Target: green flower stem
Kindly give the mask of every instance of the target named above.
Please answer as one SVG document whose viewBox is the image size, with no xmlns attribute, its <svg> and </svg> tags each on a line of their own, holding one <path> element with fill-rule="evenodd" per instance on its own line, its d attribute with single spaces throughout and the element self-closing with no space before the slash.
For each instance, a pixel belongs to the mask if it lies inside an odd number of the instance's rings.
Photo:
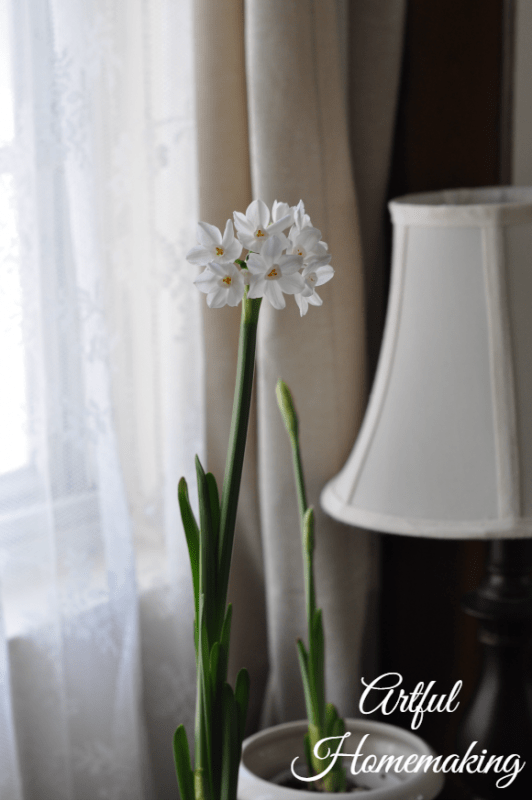
<svg viewBox="0 0 532 800">
<path fill-rule="evenodd" d="M 313 514 L 307 514 L 308 510 L 304 477 L 299 438 L 299 423 L 292 396 L 288 387 L 283 381 L 279 380 L 276 387 L 278 404 L 290 439 L 298 505 L 303 553 L 304 576 L 307 619 L 309 642 L 312 635 L 312 623 L 316 606 L 313 567 L 313 551 L 314 547 L 313 524 Z"/>
<path fill-rule="evenodd" d="M 226 465 L 221 502 L 221 514 L 218 556 L 220 571 L 218 606 L 223 612 L 225 609 L 240 486 L 251 403 L 255 358 L 257 330 L 261 299 L 248 299 L 247 290 L 243 299 L 239 342 L 236 383 Z"/>
<path fill-rule="evenodd" d="M 291 445 L 301 530 L 308 634 L 308 653 L 300 639 L 297 644 L 309 726 L 305 741 L 306 758 L 310 770 L 315 774 L 320 773 L 327 762 L 316 758 L 313 753 L 315 745 L 323 738 L 342 735 L 344 731 L 344 724 L 333 705 L 325 703 L 325 645 L 321 610 L 316 610 L 316 601 L 313 564 L 314 548 L 314 510 L 307 507 L 306 495 L 300 447 L 298 418 L 290 391 L 284 382 L 279 380 L 276 388 L 277 400 L 289 437 Z M 341 792 L 346 790 L 345 768 L 337 762 L 316 788 L 328 792 Z"/>
</svg>

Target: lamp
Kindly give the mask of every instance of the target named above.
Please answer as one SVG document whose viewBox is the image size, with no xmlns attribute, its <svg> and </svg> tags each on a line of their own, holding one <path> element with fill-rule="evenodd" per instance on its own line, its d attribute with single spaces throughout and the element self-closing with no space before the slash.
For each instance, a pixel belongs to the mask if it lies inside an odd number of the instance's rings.
<svg viewBox="0 0 532 800">
<path fill-rule="evenodd" d="M 529 764 L 504 794 L 508 800 L 532 787 L 532 687 L 527 675 L 526 656 L 532 618 L 532 511 L 532 188 L 499 187 L 455 190 L 406 196 L 389 203 L 394 229 L 390 298 L 380 359 L 366 415 L 352 453 L 341 472 L 326 485 L 321 496 L 322 506 L 331 516 L 349 524 L 385 532 L 427 537 L 492 540 L 488 556 L 487 576 L 480 587 L 465 599 L 466 610 L 480 619 L 480 638 L 484 646 L 484 665 L 478 691 L 462 724 L 460 746 L 464 751 L 473 739 L 492 753 L 519 753 Z M 488 800 L 500 794 L 491 775 L 465 775 L 475 792 Z"/>
</svg>

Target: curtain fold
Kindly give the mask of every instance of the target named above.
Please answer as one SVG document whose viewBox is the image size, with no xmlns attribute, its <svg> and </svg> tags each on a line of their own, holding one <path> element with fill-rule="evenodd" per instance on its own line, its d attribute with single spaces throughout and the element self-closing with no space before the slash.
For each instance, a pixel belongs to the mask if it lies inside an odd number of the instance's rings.
<svg viewBox="0 0 532 800">
<path fill-rule="evenodd" d="M 147 4 L 139 0 L 9 0 L 15 133 L 0 145 L 0 190 L 14 221 L 0 245 L 3 268 L 21 287 L 13 327 L 26 349 L 28 454 L 23 466 L 0 478 L 0 794 L 3 800 L 127 800 L 175 797 L 176 788 L 171 749 L 172 732 L 183 721 L 192 736 L 195 692 L 191 578 L 175 493 L 182 474 L 195 498 L 194 453 L 222 482 L 234 387 L 240 311 L 208 309 L 193 285 L 194 270 L 185 260 L 199 218 L 220 227 L 255 197 L 297 203 L 301 197 L 332 252 L 336 276 L 322 291 L 324 305 L 301 318 L 291 297 L 281 313 L 262 304 L 255 391 L 238 517 L 229 598 L 234 604 L 230 676 L 245 664 L 253 677 L 248 728 L 305 716 L 294 640 L 305 633 L 300 539 L 289 445 L 275 401 L 274 384 L 281 375 L 292 388 L 299 413 L 309 498 L 317 510 L 317 587 L 328 639 L 329 696 L 343 714 L 355 713 L 367 600 L 375 588 L 373 538 L 330 521 L 319 510 L 319 489 L 342 465 L 352 445 L 365 403 L 364 262 L 374 264 L 365 240 L 378 238 L 387 163 L 394 117 L 395 89 L 380 93 L 388 78 L 393 85 L 400 58 L 404 0 L 351 4 L 344 0 L 224 0 L 162 0 Z M 354 143 L 372 141 L 372 125 L 381 127 L 370 157 L 380 178 L 373 185 L 369 167 L 359 185 L 356 167 L 364 155 L 350 152 L 349 112 L 374 103 L 368 117 L 358 112 Z M 358 85 L 349 86 L 353 42 L 365 52 Z M 379 81 L 370 66 L 379 57 Z"/>
<path fill-rule="evenodd" d="M 246 3 L 248 82 L 252 168 L 254 194 L 271 204 L 275 198 L 294 204 L 302 197 L 314 225 L 320 229 L 333 257 L 335 279 L 319 292 L 325 303 L 301 319 L 296 304 L 289 301 L 283 312 L 264 307 L 258 357 L 259 476 L 271 663 L 265 719 L 277 722 L 305 715 L 294 641 L 306 632 L 300 536 L 288 442 L 275 401 L 276 380 L 282 376 L 292 390 L 300 418 L 301 438 L 309 501 L 316 511 L 316 575 L 318 602 L 323 607 L 327 646 L 328 696 L 344 714 L 354 713 L 358 682 L 358 664 L 369 569 L 366 535 L 352 532 L 327 518 L 319 509 L 319 492 L 325 481 L 343 465 L 363 412 L 365 391 L 363 279 L 359 227 L 348 142 L 345 73 L 342 69 L 341 13 L 346 7 L 340 3 L 252 2 Z"/>
</svg>

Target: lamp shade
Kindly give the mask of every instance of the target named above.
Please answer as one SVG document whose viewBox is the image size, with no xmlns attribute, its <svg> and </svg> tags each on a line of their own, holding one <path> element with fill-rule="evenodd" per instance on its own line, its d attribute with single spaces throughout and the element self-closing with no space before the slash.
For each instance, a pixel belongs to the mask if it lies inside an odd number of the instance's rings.
<svg viewBox="0 0 532 800">
<path fill-rule="evenodd" d="M 352 453 L 341 472 L 325 486 L 321 498 L 322 506 L 331 516 L 347 523 L 386 532 L 430 537 L 475 538 L 532 537 L 532 188 L 499 187 L 451 190 L 403 197 L 389 203 L 394 229 L 390 298 L 380 359 L 366 415 Z"/>
</svg>

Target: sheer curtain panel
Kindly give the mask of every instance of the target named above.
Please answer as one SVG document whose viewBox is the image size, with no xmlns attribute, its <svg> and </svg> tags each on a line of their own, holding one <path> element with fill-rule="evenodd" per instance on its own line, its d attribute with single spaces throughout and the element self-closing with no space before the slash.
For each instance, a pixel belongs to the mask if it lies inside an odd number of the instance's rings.
<svg viewBox="0 0 532 800">
<path fill-rule="evenodd" d="M 190 587 L 175 498 L 177 479 L 190 470 L 194 451 L 202 452 L 203 421 L 201 337 L 197 298 L 183 254 L 195 236 L 195 147 L 190 3 L 92 0 L 1 0 L 1 77 L 0 208 L 2 408 L 0 499 L 1 608 L 0 641 L 0 797 L 4 800 L 143 800 L 150 796 L 149 772 L 174 790 L 170 743 L 174 726 L 191 718 L 194 688 Z M 161 746 L 165 751 L 164 767 L 158 762 Z"/>
</svg>

